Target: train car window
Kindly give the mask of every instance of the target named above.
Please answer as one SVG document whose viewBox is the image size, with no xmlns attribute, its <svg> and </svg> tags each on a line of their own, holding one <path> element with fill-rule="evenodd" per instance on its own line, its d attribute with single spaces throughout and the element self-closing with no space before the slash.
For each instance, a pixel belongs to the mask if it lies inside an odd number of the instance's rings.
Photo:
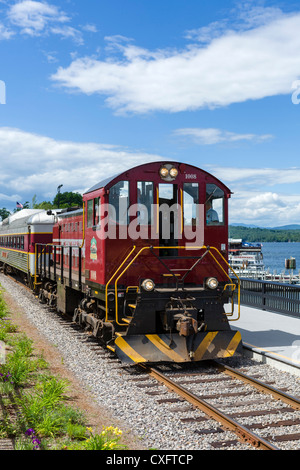
<svg viewBox="0 0 300 470">
<path fill-rule="evenodd" d="M 120 181 L 111 188 L 109 192 L 109 220 L 115 222 L 126 225 L 128 225 L 128 220 L 129 198 L 129 185 L 128 181 Z"/>
<path fill-rule="evenodd" d="M 88 228 L 93 226 L 93 203 L 94 203 L 93 199 L 87 201 L 87 226 Z"/>
<path fill-rule="evenodd" d="M 224 224 L 224 191 L 220 189 L 217 185 L 213 184 L 206 184 L 206 199 L 205 203 L 206 215 L 206 225 L 220 225 Z"/>
<path fill-rule="evenodd" d="M 148 182 L 142 181 L 144 182 L 137 182 L 137 204 L 140 206 L 141 210 L 139 210 L 138 221 L 139 224 L 151 224 L 153 217 L 152 211 L 153 207 L 154 199 L 154 185 L 152 182 Z"/>
<path fill-rule="evenodd" d="M 183 183 L 183 204 L 184 224 L 187 226 L 196 226 L 198 223 L 198 215 L 199 193 L 199 187 L 198 183 Z"/>
<path fill-rule="evenodd" d="M 20 246 L 20 237 L 17 237 L 17 247 L 19 250 Z"/>
<path fill-rule="evenodd" d="M 100 224 L 100 199 L 99 197 L 94 199 L 94 219 L 93 221 L 95 226 L 101 225 Z"/>
<path fill-rule="evenodd" d="M 21 236 L 21 249 L 24 250 L 24 236 Z"/>
</svg>

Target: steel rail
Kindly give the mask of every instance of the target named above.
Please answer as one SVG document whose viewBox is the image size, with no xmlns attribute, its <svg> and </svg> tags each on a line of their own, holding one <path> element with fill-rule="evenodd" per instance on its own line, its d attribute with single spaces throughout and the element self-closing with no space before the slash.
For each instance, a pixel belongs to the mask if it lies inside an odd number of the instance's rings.
<svg viewBox="0 0 300 470">
<path fill-rule="evenodd" d="M 275 398 L 280 400 L 288 404 L 295 409 L 300 410 L 300 399 L 284 392 L 272 386 L 261 381 L 236 370 L 226 365 L 219 363 L 216 361 L 211 361 L 213 365 L 226 374 L 238 379 L 242 380 L 243 382 L 248 383 L 255 387 L 259 390 L 265 393 L 271 394 Z"/>
<path fill-rule="evenodd" d="M 138 365 L 151 376 L 177 394 L 202 411 L 207 415 L 222 424 L 226 429 L 235 433 L 239 438 L 241 440 L 257 448 L 264 450 L 280 450 L 280 449 L 256 434 L 213 406 L 204 400 L 190 392 L 188 390 L 167 377 L 156 369 L 151 367 L 151 368 L 143 364 Z"/>
</svg>

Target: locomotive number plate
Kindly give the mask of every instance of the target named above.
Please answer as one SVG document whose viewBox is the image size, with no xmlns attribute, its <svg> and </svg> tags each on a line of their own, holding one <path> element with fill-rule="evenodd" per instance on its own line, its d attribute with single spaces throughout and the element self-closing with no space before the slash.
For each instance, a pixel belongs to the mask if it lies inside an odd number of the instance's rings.
<svg viewBox="0 0 300 470">
<path fill-rule="evenodd" d="M 185 179 L 194 179 L 192 180 L 197 179 L 197 175 L 195 174 L 187 174 L 186 172 L 185 177 Z"/>
</svg>

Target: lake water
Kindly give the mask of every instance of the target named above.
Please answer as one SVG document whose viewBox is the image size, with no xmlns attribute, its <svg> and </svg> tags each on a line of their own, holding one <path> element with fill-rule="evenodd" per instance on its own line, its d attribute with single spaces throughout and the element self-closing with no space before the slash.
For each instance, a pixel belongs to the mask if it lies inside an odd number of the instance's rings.
<svg viewBox="0 0 300 470">
<path fill-rule="evenodd" d="M 296 260 L 296 274 L 300 269 L 300 243 L 294 242 L 295 243 L 283 242 L 263 242 L 262 247 L 263 259 L 266 270 L 269 268 L 271 273 L 273 273 L 275 269 L 280 274 L 285 268 L 285 260 L 293 256 Z"/>
</svg>

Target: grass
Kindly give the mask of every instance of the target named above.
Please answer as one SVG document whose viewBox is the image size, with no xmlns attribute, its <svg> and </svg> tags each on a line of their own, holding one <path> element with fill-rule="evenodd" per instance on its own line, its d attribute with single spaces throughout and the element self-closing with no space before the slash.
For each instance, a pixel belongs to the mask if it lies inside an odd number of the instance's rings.
<svg viewBox="0 0 300 470">
<path fill-rule="evenodd" d="M 2 417 L 0 412 L 0 439 L 9 438 L 14 439 L 14 450 L 105 450 L 126 448 L 120 444 L 122 431 L 112 426 L 104 428 L 101 433 L 95 433 L 86 423 L 87 419 L 83 412 L 69 405 L 68 390 L 69 386 L 68 382 L 49 373 L 47 363 L 42 356 L 37 356 L 34 351 L 33 341 L 18 331 L 17 327 L 11 323 L 8 311 L 0 289 L 0 338 L 2 350 L 4 344 L 9 350 L 5 355 L 5 362 L 0 365 L 0 408 Z"/>
</svg>

